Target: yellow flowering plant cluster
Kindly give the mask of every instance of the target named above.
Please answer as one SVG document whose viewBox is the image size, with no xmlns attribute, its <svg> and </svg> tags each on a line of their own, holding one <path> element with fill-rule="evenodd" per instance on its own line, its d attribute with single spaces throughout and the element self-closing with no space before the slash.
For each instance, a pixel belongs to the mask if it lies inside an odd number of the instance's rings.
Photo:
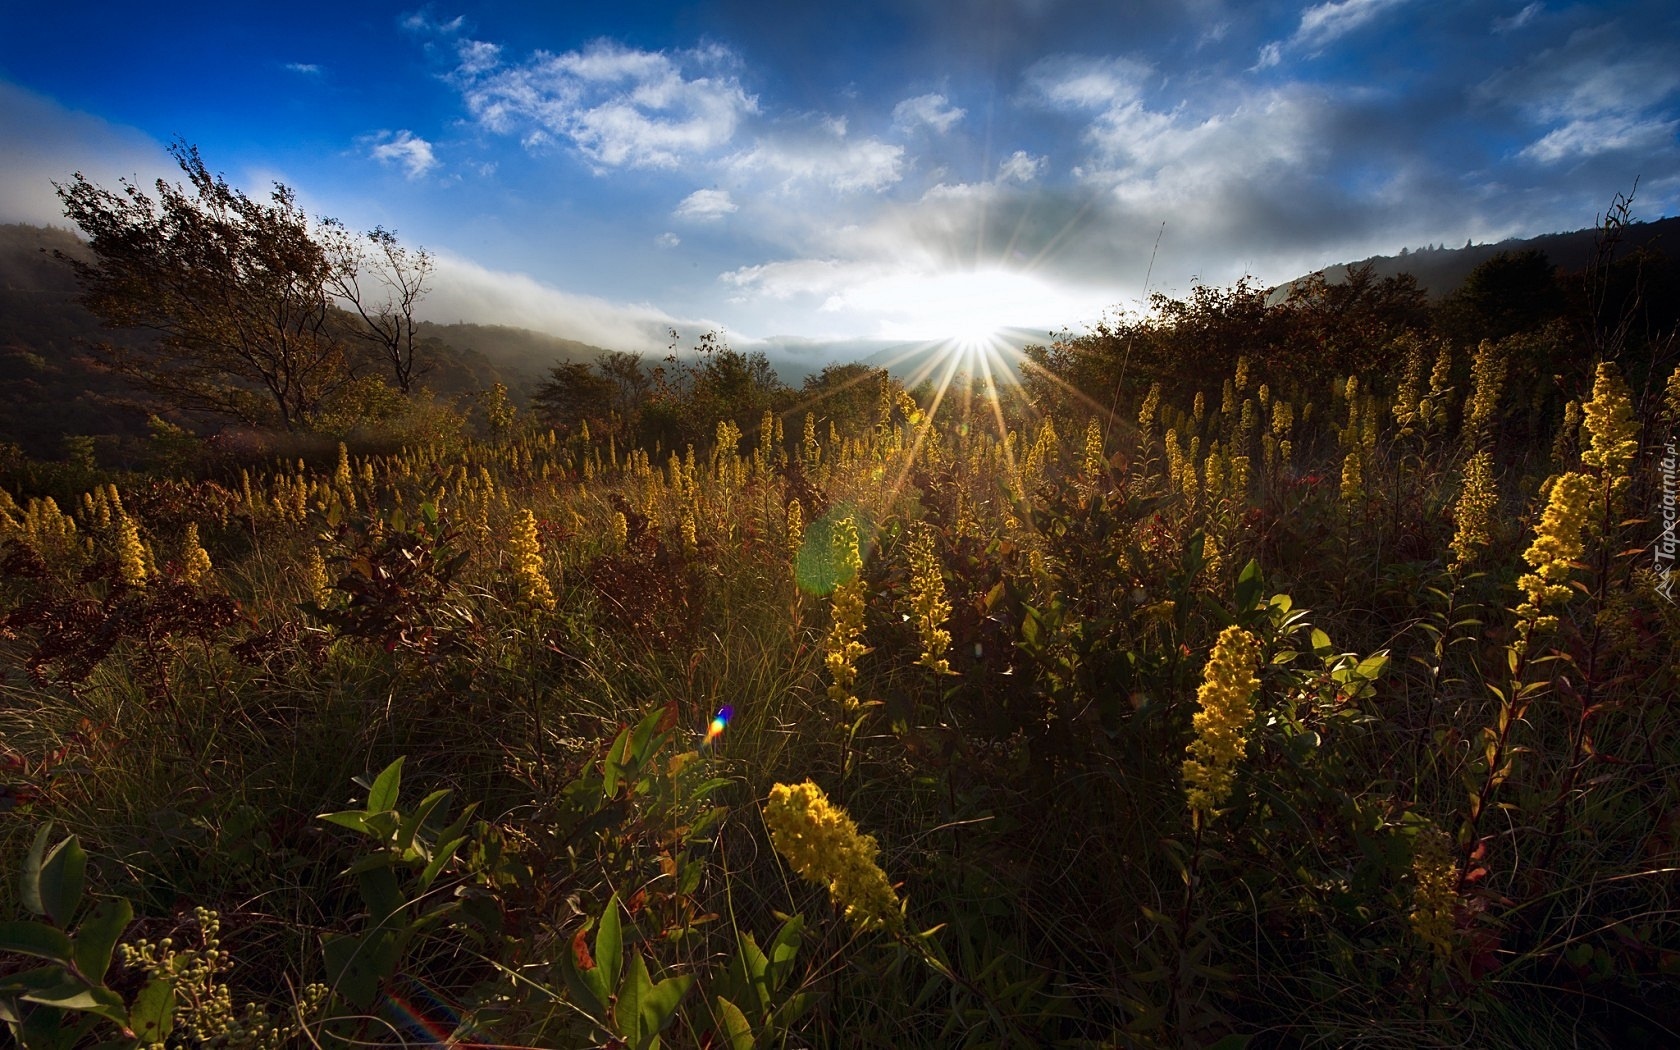
<svg viewBox="0 0 1680 1050">
<path fill-rule="evenodd" d="M 916 663 L 941 676 L 953 674 L 946 654 L 951 641 L 951 633 L 945 626 L 951 611 L 951 606 L 945 595 L 942 567 L 934 547 L 934 531 L 925 524 L 915 530 L 909 549 L 910 572 L 910 613 L 922 643 L 922 652 Z"/>
<path fill-rule="evenodd" d="M 521 598 L 537 608 L 550 609 L 555 606 L 555 598 L 546 577 L 535 517 L 530 508 L 521 511 L 515 520 L 507 548 L 513 575 Z"/>
<path fill-rule="evenodd" d="M 1462 485 L 1454 508 L 1455 533 L 1450 545 L 1454 553 L 1453 570 L 1460 571 L 1474 564 L 1479 551 L 1490 543 L 1489 529 L 1498 500 L 1497 486 L 1493 476 L 1492 454 L 1482 450 L 1472 457 L 1464 467 Z"/>
<path fill-rule="evenodd" d="M 799 785 L 774 784 L 763 810 L 774 848 L 803 879 L 827 888 L 834 903 L 843 907 L 845 916 L 860 930 L 882 927 L 895 931 L 903 926 L 902 906 L 889 880 L 877 862 L 878 846 L 874 837 L 860 832 L 846 811 L 830 802 L 820 787 L 807 780 Z"/>
<path fill-rule="evenodd" d="M 180 567 L 180 578 L 182 582 L 195 585 L 202 583 L 212 570 L 213 566 L 208 553 L 201 544 L 197 522 L 190 522 L 186 527 L 183 539 Z"/>
<path fill-rule="evenodd" d="M 1583 554 L 1583 533 L 1593 499 L 1593 481 L 1581 474 L 1567 473 L 1554 478 L 1547 504 L 1535 531 L 1535 538 L 1523 556 L 1532 571 L 1520 577 L 1518 585 L 1525 595 L 1517 610 L 1519 618 L 1531 630 L 1544 630 L 1556 626 L 1557 616 L 1544 614 L 1545 607 L 1567 601 L 1571 592 L 1567 585 L 1573 565 Z"/>
<path fill-rule="evenodd" d="M 1430 826 L 1419 833 L 1414 844 L 1411 872 L 1413 880 L 1413 906 L 1407 918 L 1413 933 L 1440 956 L 1451 954 L 1458 901 L 1457 890 L 1459 871 L 1446 834 Z"/>
<path fill-rule="evenodd" d="M 1229 797 L 1233 787 L 1235 769 L 1246 753 L 1246 732 L 1253 718 L 1253 700 L 1260 684 L 1255 670 L 1261 653 L 1258 640 L 1237 625 L 1225 627 L 1215 644 L 1204 671 L 1204 680 L 1198 691 L 1199 709 L 1192 720 L 1197 736 L 1187 748 L 1188 756 L 1182 766 L 1188 806 L 1199 822 L 1207 820 Z"/>
<path fill-rule="evenodd" d="M 858 672 L 856 661 L 871 650 L 859 640 L 864 628 L 865 601 L 861 558 L 856 524 L 848 515 L 834 524 L 831 537 L 833 566 L 837 581 L 832 592 L 832 623 L 823 660 L 831 680 L 827 695 L 849 716 L 859 707 L 859 701 L 852 691 Z"/>
<path fill-rule="evenodd" d="M 1607 486 L 1612 506 L 1629 484 L 1629 471 L 1638 449 L 1637 426 L 1633 416 L 1630 391 L 1612 363 L 1602 361 L 1597 367 L 1592 399 L 1583 408 L 1583 426 L 1589 437 L 1587 447 L 1580 453 L 1583 465 L 1597 469 L 1603 482 Z"/>
</svg>

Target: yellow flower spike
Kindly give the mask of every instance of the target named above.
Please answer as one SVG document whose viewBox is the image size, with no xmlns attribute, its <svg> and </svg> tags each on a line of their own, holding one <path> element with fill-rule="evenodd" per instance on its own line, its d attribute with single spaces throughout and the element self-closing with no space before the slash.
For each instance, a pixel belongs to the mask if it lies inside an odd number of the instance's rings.
<svg viewBox="0 0 1680 1050">
<path fill-rule="evenodd" d="M 212 570 L 213 566 L 207 551 L 201 546 L 197 522 L 187 524 L 182 544 L 181 565 L 181 580 L 188 584 L 199 584 Z"/>
<path fill-rule="evenodd" d="M 1630 391 L 1611 362 L 1601 362 L 1597 367 L 1592 399 L 1583 407 L 1584 427 L 1590 437 L 1587 448 L 1582 451 L 1581 460 L 1584 465 L 1596 468 L 1610 484 L 1613 498 L 1628 486 L 1628 471 L 1638 450 L 1637 425 L 1633 417 Z"/>
<path fill-rule="evenodd" d="M 1474 564 L 1479 550 L 1490 543 L 1489 529 L 1498 501 L 1497 486 L 1493 476 L 1491 452 L 1483 451 L 1473 456 L 1465 465 L 1460 493 L 1454 511 L 1456 530 L 1450 544 L 1455 556 L 1452 564 L 1454 571 L 1460 571 Z"/>
<path fill-rule="evenodd" d="M 1198 695 L 1199 710 L 1192 720 L 1198 736 L 1187 748 L 1188 755 L 1182 768 L 1188 806 L 1199 819 L 1205 821 L 1229 798 L 1233 787 L 1235 768 L 1246 753 L 1246 730 L 1253 718 L 1253 700 L 1260 684 L 1255 670 L 1261 653 L 1258 640 L 1234 624 L 1221 633 L 1208 660 Z"/>
<path fill-rule="evenodd" d="M 1463 430 L 1466 446 L 1477 449 L 1487 437 L 1490 426 L 1496 418 L 1506 371 L 1506 361 L 1493 342 L 1484 340 L 1479 346 L 1473 358 L 1471 367 L 1472 393 L 1465 406 Z"/>
<path fill-rule="evenodd" d="M 832 804 L 814 783 L 807 781 L 798 785 L 775 784 L 762 811 L 775 848 L 801 877 L 828 889 L 832 901 L 844 908 L 844 914 L 860 931 L 880 926 L 894 931 L 903 927 L 903 910 L 890 882 L 876 860 L 880 848 L 873 837 L 860 832 L 845 810 Z"/>
<path fill-rule="evenodd" d="M 858 673 L 856 661 L 871 650 L 858 640 L 864 631 L 865 600 L 861 558 L 856 527 L 849 515 L 834 524 L 831 551 L 837 581 L 832 592 L 833 619 L 824 656 L 825 666 L 832 680 L 827 693 L 848 716 L 858 708 L 859 702 L 851 690 Z"/>
<path fill-rule="evenodd" d="M 1443 958 L 1451 953 L 1457 903 L 1458 868 L 1446 835 L 1437 829 L 1431 828 L 1420 833 L 1415 844 L 1412 864 L 1413 888 L 1413 907 L 1408 917 L 1409 923 L 1415 935 Z"/>
<path fill-rule="evenodd" d="M 628 545 L 628 524 L 625 515 L 621 512 L 614 512 L 611 523 L 611 532 L 613 545 L 615 550 L 622 550 Z"/>
<path fill-rule="evenodd" d="M 910 608 L 922 645 L 922 651 L 917 663 L 942 676 L 952 674 L 946 655 L 952 636 L 945 626 L 951 611 L 950 602 L 946 600 L 941 566 L 934 545 L 934 531 L 923 522 L 915 531 L 909 550 L 911 572 L 910 593 Z"/>
<path fill-rule="evenodd" d="M 549 609 L 555 606 L 555 598 L 545 576 L 536 520 L 532 510 L 522 509 L 514 524 L 507 548 L 516 583 L 522 598 L 539 608 Z"/>
<path fill-rule="evenodd" d="M 147 566 L 147 553 L 140 538 L 137 524 L 124 512 L 116 520 L 116 549 L 119 576 L 123 583 L 132 587 L 145 587 L 148 579 Z"/>
<path fill-rule="evenodd" d="M 1548 629 L 1556 625 L 1557 617 L 1543 613 L 1547 606 L 1566 602 L 1572 594 L 1568 584 L 1573 563 L 1582 556 L 1584 545 L 1582 536 L 1593 499 L 1595 487 L 1592 480 L 1581 474 L 1567 473 L 1553 478 L 1547 505 L 1535 529 L 1536 537 L 1523 556 L 1534 572 L 1523 575 L 1518 582 L 1526 597 L 1517 610 L 1520 619 L 1532 630 Z"/>
</svg>

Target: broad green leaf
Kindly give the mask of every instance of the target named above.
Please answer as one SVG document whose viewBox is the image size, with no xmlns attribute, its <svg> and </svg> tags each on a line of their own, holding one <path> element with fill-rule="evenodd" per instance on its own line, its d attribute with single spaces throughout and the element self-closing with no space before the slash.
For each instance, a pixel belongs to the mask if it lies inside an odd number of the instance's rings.
<svg viewBox="0 0 1680 1050">
<path fill-rule="evenodd" d="M 617 793 L 618 783 L 624 771 L 630 742 L 630 730 L 622 730 L 609 748 L 604 762 L 602 792 L 604 798 L 613 798 Z"/>
<path fill-rule="evenodd" d="M 1244 568 L 1238 578 L 1235 595 L 1236 605 L 1239 616 L 1252 610 L 1257 603 L 1264 588 L 1263 575 L 1257 561 L 1250 560 Z"/>
<path fill-rule="evenodd" d="M 55 986 L 26 993 L 21 997 L 27 1001 L 63 1009 L 80 1011 L 108 1019 L 119 1025 L 127 1027 L 128 1013 L 120 996 L 109 988 L 90 986 L 65 974 L 62 982 Z"/>
<path fill-rule="evenodd" d="M 133 917 L 133 909 L 127 900 L 120 898 L 101 902 L 78 927 L 74 943 L 74 954 L 77 967 L 85 977 L 94 982 L 102 982 L 109 967 L 112 953 L 117 942 Z"/>
<path fill-rule="evenodd" d="M 318 815 L 317 819 L 331 823 L 359 833 L 367 834 L 366 816 L 363 811 L 342 811 Z"/>
<path fill-rule="evenodd" d="M 650 1037 L 657 1037 L 657 1029 L 649 1029 L 644 1022 L 644 1004 L 653 987 L 640 952 L 632 952 L 624 978 L 618 990 L 613 1012 L 613 1019 L 618 1035 L 626 1041 L 633 1050 L 645 1050 Z"/>
<path fill-rule="evenodd" d="M 50 822 L 38 829 L 32 845 L 26 857 L 20 880 L 20 891 L 23 904 L 31 914 L 39 916 L 48 914 L 42 898 L 40 882 L 52 826 Z"/>
<path fill-rule="evenodd" d="M 405 902 L 398 886 L 395 874 L 389 867 L 379 867 L 358 873 L 357 880 L 361 894 L 369 909 L 370 924 L 376 925 L 402 910 Z"/>
<path fill-rule="evenodd" d="M 594 946 L 594 953 L 598 971 L 608 995 L 612 994 L 618 983 L 623 961 L 621 920 L 619 915 L 620 907 L 618 896 L 614 893 L 602 915 L 597 930 Z"/>
<path fill-rule="evenodd" d="M 754 1040 L 751 1026 L 740 1009 L 727 999 L 719 996 L 716 1001 L 719 1025 L 719 1032 L 724 1038 L 730 1050 L 753 1050 Z"/>
<path fill-rule="evenodd" d="M 650 1037 L 648 1045 L 670 1024 L 693 982 L 692 975 L 681 975 L 665 979 L 652 987 L 644 996 L 640 1005 L 641 1027 L 645 1036 Z M 637 953 L 638 962 L 641 956 Z"/>
<path fill-rule="evenodd" d="M 377 776 L 369 790 L 367 810 L 370 814 L 394 810 L 398 799 L 405 756 L 396 759 Z"/>
<path fill-rule="evenodd" d="M 419 876 L 419 886 L 422 893 L 428 890 L 435 879 L 462 844 L 467 840 L 463 836 L 452 840 L 439 847 L 436 853 L 426 867 Z"/>
<path fill-rule="evenodd" d="M 53 922 L 62 929 L 67 929 L 82 897 L 85 877 L 86 855 L 76 836 L 72 835 L 50 850 L 44 859 L 39 878 L 39 895 L 46 912 Z"/>
<path fill-rule="evenodd" d="M 448 789 L 440 789 L 425 797 L 399 825 L 396 835 L 396 846 L 400 849 L 406 849 L 413 844 L 419 831 L 422 829 L 434 810 L 453 793 Z"/>
<path fill-rule="evenodd" d="M 175 1005 L 175 995 L 173 983 L 160 979 L 154 979 L 146 984 L 137 995 L 129 1014 L 128 1026 L 135 1034 L 142 1046 L 164 1042 L 173 1029 L 173 1016 Z"/>
<path fill-rule="evenodd" d="M 0 952 L 9 952 L 37 957 L 68 964 L 73 958 L 73 951 L 70 939 L 64 932 L 42 923 L 27 921 L 0 922 Z"/>
<path fill-rule="evenodd" d="M 803 926 L 802 915 L 793 915 L 785 921 L 770 944 L 768 967 L 766 971 L 771 990 L 775 991 L 781 988 L 790 974 L 799 948 Z"/>
</svg>

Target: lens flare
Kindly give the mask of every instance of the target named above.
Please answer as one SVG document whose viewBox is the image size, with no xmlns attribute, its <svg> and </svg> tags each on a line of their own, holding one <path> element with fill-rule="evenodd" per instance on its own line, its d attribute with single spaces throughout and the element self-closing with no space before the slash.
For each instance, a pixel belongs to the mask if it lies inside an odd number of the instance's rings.
<svg viewBox="0 0 1680 1050">
<path fill-rule="evenodd" d="M 704 744 L 709 747 L 722 735 L 732 716 L 733 710 L 731 705 L 723 705 L 710 721 L 705 737 Z"/>
</svg>

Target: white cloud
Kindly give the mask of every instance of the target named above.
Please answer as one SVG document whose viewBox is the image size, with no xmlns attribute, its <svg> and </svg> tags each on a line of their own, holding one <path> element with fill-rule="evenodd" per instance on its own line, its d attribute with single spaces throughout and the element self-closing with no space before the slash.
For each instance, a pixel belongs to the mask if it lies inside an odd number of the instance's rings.
<svg viewBox="0 0 1680 1050">
<path fill-rule="evenodd" d="M 459 47 L 460 61 L 454 75 L 470 112 L 483 126 L 497 133 L 519 133 L 527 144 L 540 144 L 549 138 L 567 140 L 592 162 L 603 167 L 674 168 L 728 144 L 744 116 L 757 111 L 757 99 L 746 92 L 732 71 L 736 61 L 730 51 L 714 46 L 679 52 L 653 52 L 631 49 L 606 40 L 558 55 L 539 51 L 520 64 L 502 65 L 495 45 L 466 40 Z"/>
<path fill-rule="evenodd" d="M 655 238 L 655 242 L 658 247 L 666 249 L 675 248 L 681 244 L 680 238 L 672 232 L 667 231 L 660 234 Z"/>
<path fill-rule="evenodd" d="M 457 32 L 463 27 L 464 16 L 458 16 L 447 21 L 434 20 L 425 10 L 409 13 L 401 19 L 399 24 L 405 29 L 415 32 L 447 35 Z"/>
<path fill-rule="evenodd" d="M 649 304 L 615 302 L 599 297 L 563 292 L 521 273 L 492 270 L 443 250 L 434 252 L 438 266 L 436 280 L 420 308 L 422 318 L 443 323 L 462 321 L 525 327 L 611 349 L 644 352 L 662 351 L 666 345 L 665 331 L 670 327 L 688 330 L 719 327 L 715 322 L 676 317 Z"/>
<path fill-rule="evenodd" d="M 1545 8 L 1541 2 L 1531 2 L 1514 15 L 1507 18 L 1495 19 L 1492 25 L 1493 32 L 1501 34 L 1511 32 L 1526 26 Z"/>
<path fill-rule="evenodd" d="M 1476 97 L 1514 110 L 1545 132 L 1517 154 L 1521 157 L 1543 163 L 1632 149 L 1644 150 L 1650 162 L 1673 163 L 1675 122 L 1669 102 L 1680 89 L 1680 72 L 1663 46 L 1631 42 L 1612 24 L 1576 31 L 1561 45 L 1536 52 L 1523 63 L 1495 74 L 1475 89 Z M 1657 161 L 1658 154 L 1666 152 L 1670 159 Z"/>
<path fill-rule="evenodd" d="M 738 205 L 732 200 L 728 191 L 719 189 L 701 189 L 693 192 L 681 201 L 673 213 L 676 218 L 698 221 L 711 221 L 738 210 Z"/>
<path fill-rule="evenodd" d="M 1093 58 L 1078 56 L 1051 56 L 1034 64 L 1025 75 L 1027 86 L 1033 94 L 1053 106 L 1080 109 L 1104 108 L 1119 100 L 1135 98 L 1140 92 L 1143 83 L 1154 71 L 1147 63 L 1123 57 Z"/>
<path fill-rule="evenodd" d="M 1613 116 L 1572 121 L 1551 131 L 1519 152 L 1520 156 L 1543 163 L 1551 163 L 1570 158 L 1582 158 L 1609 152 L 1628 150 L 1658 150 L 1673 143 L 1680 121 Z"/>
<path fill-rule="evenodd" d="M 317 64 L 311 63 L 300 63 L 294 62 L 285 64 L 284 68 L 292 72 L 307 76 L 318 76 L 322 71 L 321 67 Z"/>
<path fill-rule="evenodd" d="M 1397 6 L 1407 0 L 1330 0 L 1303 10 L 1299 25 L 1292 39 L 1293 43 L 1308 49 L 1320 48 L 1372 21 L 1388 8 Z"/>
<path fill-rule="evenodd" d="M 907 131 L 920 126 L 926 126 L 941 134 L 946 133 L 960 121 L 966 113 L 964 109 L 950 105 L 945 95 L 936 92 L 905 99 L 894 106 L 892 117 L 894 125 Z"/>
<path fill-rule="evenodd" d="M 141 132 L 86 113 L 71 110 L 46 97 L 0 79 L 0 221 L 63 226 L 68 224 L 52 183 L 66 184 L 78 170 L 95 183 L 114 190 L 119 180 L 126 177 L 145 189 L 158 177 L 180 178 L 180 174 L 160 143 Z"/>
<path fill-rule="evenodd" d="M 457 42 L 457 54 L 458 60 L 457 73 L 466 76 L 478 76 L 494 68 L 500 61 L 501 48 L 493 43 L 469 39 Z"/>
<path fill-rule="evenodd" d="M 408 179 L 418 179 L 437 167 L 438 163 L 430 142 L 405 129 L 394 133 L 384 129 L 365 139 L 369 146 L 369 157 L 384 164 L 395 164 L 403 168 Z"/>
<path fill-rule="evenodd" d="M 1035 157 L 1023 150 L 1016 150 L 1000 164 L 997 177 L 999 181 L 1010 181 L 1022 183 L 1032 182 L 1044 174 L 1048 167 L 1048 158 L 1043 156 Z"/>
<path fill-rule="evenodd" d="M 1333 42 L 1373 21 L 1385 11 L 1409 0 L 1327 0 L 1303 10 L 1298 26 L 1286 44 L 1290 49 L 1315 54 Z M 1281 62 L 1285 42 L 1271 42 L 1262 46 L 1258 53 L 1256 63 L 1249 71 L 1257 71 L 1273 67 Z"/>
<path fill-rule="evenodd" d="M 782 135 L 761 140 L 750 149 L 727 158 L 724 163 L 736 176 L 745 178 L 780 177 L 782 190 L 792 190 L 803 184 L 821 186 L 840 193 L 884 190 L 903 179 L 905 148 L 875 138 L 853 139 L 833 134 L 819 137 Z"/>
</svg>

